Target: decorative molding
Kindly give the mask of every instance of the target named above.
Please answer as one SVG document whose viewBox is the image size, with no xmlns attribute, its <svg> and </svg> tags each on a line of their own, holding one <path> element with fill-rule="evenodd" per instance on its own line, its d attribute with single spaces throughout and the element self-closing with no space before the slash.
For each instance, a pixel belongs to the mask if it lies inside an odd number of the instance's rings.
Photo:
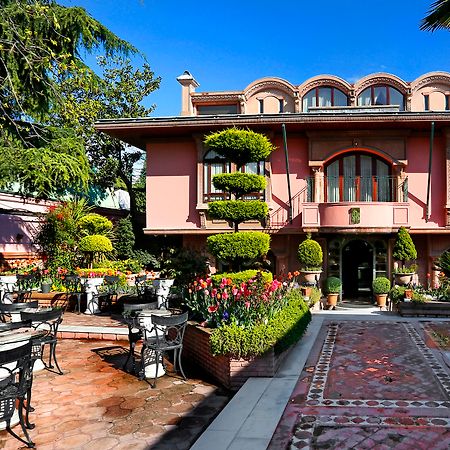
<svg viewBox="0 0 450 450">
<path fill-rule="evenodd" d="M 411 87 L 413 91 L 415 91 L 425 86 L 430 84 L 437 83 L 441 84 L 441 83 L 449 85 L 449 89 L 450 87 L 450 74 L 448 75 L 442 74 L 436 75 L 438 74 L 434 75 L 431 75 L 424 78 L 420 79 L 416 82 L 411 83 Z"/>
<path fill-rule="evenodd" d="M 287 84 L 279 80 L 264 80 L 266 81 L 261 81 L 249 87 L 248 90 L 244 91 L 244 95 L 246 100 L 247 100 L 256 93 L 261 90 L 269 88 L 276 89 L 280 90 L 295 98 L 298 94 L 295 88 L 291 87 Z"/>
<path fill-rule="evenodd" d="M 316 79 L 299 86 L 299 93 L 300 97 L 302 97 L 311 90 L 315 88 L 323 86 L 324 87 L 333 87 L 337 88 L 349 97 L 351 96 L 352 89 L 343 82 L 333 78 L 330 77 L 326 78 L 322 78 Z"/>
<path fill-rule="evenodd" d="M 241 94 L 237 93 L 212 93 L 214 94 L 208 93 L 205 94 L 201 93 L 196 93 L 191 96 L 192 102 L 196 105 L 206 103 L 227 102 L 231 103 L 232 102 L 237 103 L 241 101 Z"/>
<path fill-rule="evenodd" d="M 380 76 L 375 76 L 367 78 L 360 83 L 359 82 L 355 83 L 355 91 L 356 97 L 363 91 L 367 88 L 374 85 L 388 85 L 394 87 L 399 90 L 402 94 L 406 95 L 410 93 L 410 88 L 409 84 L 401 81 L 395 77 L 391 77 L 386 75 Z"/>
</svg>

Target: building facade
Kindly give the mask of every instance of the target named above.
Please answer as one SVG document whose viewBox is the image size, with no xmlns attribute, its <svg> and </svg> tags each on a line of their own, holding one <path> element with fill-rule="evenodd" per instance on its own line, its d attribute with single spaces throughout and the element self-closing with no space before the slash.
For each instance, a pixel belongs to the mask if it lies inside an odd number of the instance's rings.
<svg viewBox="0 0 450 450">
<path fill-rule="evenodd" d="M 379 275 L 391 276 L 394 265 L 392 250 L 397 230 L 402 226 L 408 227 L 418 251 L 419 279 L 422 283 L 435 280 L 437 272 L 433 260 L 450 247 L 450 73 L 432 71 L 409 83 L 387 72 L 369 75 L 352 84 L 336 76 L 319 75 L 296 86 L 281 78 L 263 78 L 252 83 L 242 91 L 216 92 L 195 92 L 198 84 L 188 71 L 177 78 L 182 87 L 182 111 L 178 117 L 105 120 L 98 123 L 96 128 L 147 151 L 147 222 L 145 232 L 149 234 L 181 234 L 185 246 L 204 250 L 206 237 L 213 233 L 232 231 L 227 223 L 209 219 L 207 211 L 209 201 L 224 198 L 224 194 L 215 190 L 211 180 L 214 174 L 233 171 L 235 167 L 204 147 L 203 140 L 208 133 L 234 126 L 265 133 L 277 147 L 268 161 L 248 164 L 244 171 L 266 175 L 267 190 L 253 195 L 269 203 L 270 215 L 265 224 L 247 222 L 240 228 L 262 230 L 271 234 L 271 260 L 275 272 L 298 269 L 297 247 L 309 231 L 321 244 L 325 254 L 324 269 L 326 276 L 334 275 L 342 278 L 344 295 L 352 297 L 370 292 L 372 279 Z"/>
</svg>

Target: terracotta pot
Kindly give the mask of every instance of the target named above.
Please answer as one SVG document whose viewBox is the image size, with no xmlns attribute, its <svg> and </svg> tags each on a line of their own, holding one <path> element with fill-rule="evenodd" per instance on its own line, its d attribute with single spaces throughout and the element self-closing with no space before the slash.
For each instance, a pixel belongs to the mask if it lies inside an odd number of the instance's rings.
<svg viewBox="0 0 450 450">
<path fill-rule="evenodd" d="M 410 299 L 414 298 L 413 297 L 413 290 L 411 289 L 406 289 L 405 292 L 405 298 Z"/>
<path fill-rule="evenodd" d="M 305 286 L 301 286 L 301 291 L 303 296 L 306 297 L 310 297 L 312 291 L 312 287 Z"/>
<path fill-rule="evenodd" d="M 330 306 L 334 307 L 337 305 L 338 299 L 339 294 L 337 293 L 330 293 L 328 294 L 327 295 L 327 305 Z"/>
<path fill-rule="evenodd" d="M 312 285 L 317 283 L 318 284 L 322 271 L 302 271 L 304 270 L 300 271 L 300 272 L 304 282 L 308 283 Z"/>
<path fill-rule="evenodd" d="M 376 296 L 377 306 L 381 308 L 386 306 L 387 296 L 387 294 L 376 294 Z"/>
</svg>

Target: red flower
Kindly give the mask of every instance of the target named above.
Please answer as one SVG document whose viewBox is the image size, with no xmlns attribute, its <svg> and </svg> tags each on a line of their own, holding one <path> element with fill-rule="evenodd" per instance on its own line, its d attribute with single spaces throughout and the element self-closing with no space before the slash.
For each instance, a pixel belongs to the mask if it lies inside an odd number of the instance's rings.
<svg viewBox="0 0 450 450">
<path fill-rule="evenodd" d="M 218 305 L 213 305 L 208 307 L 208 311 L 209 313 L 213 313 L 217 311 L 218 307 Z"/>
</svg>

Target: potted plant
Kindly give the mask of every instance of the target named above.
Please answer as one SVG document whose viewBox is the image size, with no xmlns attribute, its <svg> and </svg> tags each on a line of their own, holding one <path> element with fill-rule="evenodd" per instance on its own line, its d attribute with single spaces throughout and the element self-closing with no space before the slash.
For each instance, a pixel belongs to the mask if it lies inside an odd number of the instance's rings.
<svg viewBox="0 0 450 450">
<path fill-rule="evenodd" d="M 415 260 L 417 257 L 417 252 L 414 244 L 408 231 L 404 226 L 399 228 L 393 250 L 393 257 L 397 260 L 401 262 L 401 266 L 395 269 L 394 272 L 396 284 L 405 285 L 411 282 L 417 267 L 415 264 L 407 266 L 405 262 Z"/>
<path fill-rule="evenodd" d="M 391 286 L 390 279 L 381 276 L 374 279 L 372 285 L 373 292 L 376 297 L 377 305 L 380 309 L 386 306 L 387 294 L 389 293 Z"/>
<path fill-rule="evenodd" d="M 298 259 L 300 263 L 300 271 L 304 282 L 311 285 L 313 284 L 317 285 L 322 272 L 323 254 L 322 249 L 319 243 L 311 238 L 311 234 L 308 234 L 306 239 L 298 246 Z"/>
<path fill-rule="evenodd" d="M 41 292 L 44 293 L 49 293 L 51 290 L 53 282 L 48 269 L 44 269 L 42 272 L 41 283 Z"/>
<path fill-rule="evenodd" d="M 328 277 L 325 281 L 324 287 L 324 291 L 327 296 L 327 305 L 334 309 L 337 304 L 338 298 L 341 291 L 342 283 L 339 277 Z"/>
</svg>

